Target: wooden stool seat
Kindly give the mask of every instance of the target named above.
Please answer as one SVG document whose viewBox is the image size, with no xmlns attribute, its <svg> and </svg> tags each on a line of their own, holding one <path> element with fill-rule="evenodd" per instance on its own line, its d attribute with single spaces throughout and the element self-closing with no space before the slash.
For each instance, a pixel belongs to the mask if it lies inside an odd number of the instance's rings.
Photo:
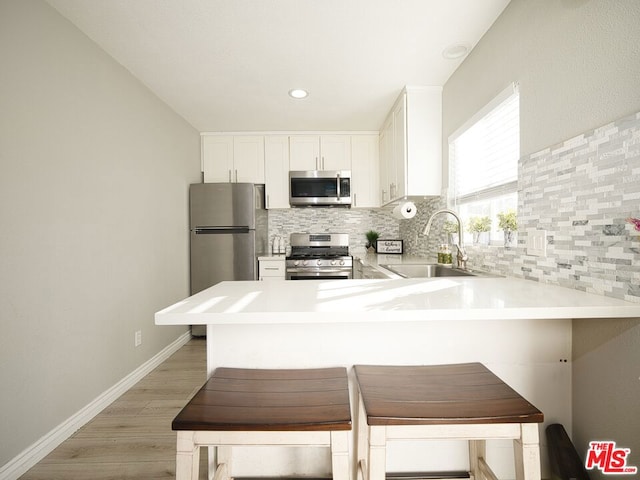
<svg viewBox="0 0 640 480">
<path fill-rule="evenodd" d="M 366 480 L 384 480 L 386 472 L 386 444 L 387 440 L 410 439 L 462 439 L 470 441 L 470 469 L 475 478 L 496 478 L 485 460 L 485 440 L 512 438 L 516 443 L 516 475 L 517 479 L 540 480 L 540 473 L 537 423 L 544 421 L 542 413 L 479 362 L 466 364 L 429 366 L 382 366 L 358 365 L 354 367 L 359 393 L 358 438 L 358 459 L 361 472 Z"/>
<path fill-rule="evenodd" d="M 176 476 L 178 480 L 198 479 L 199 446 L 217 446 L 216 478 L 225 479 L 231 475 L 231 446 L 250 445 L 326 446 L 331 447 L 334 479 L 347 480 L 349 476 L 348 449 L 348 431 L 352 429 L 346 368 L 279 370 L 219 368 L 173 420 L 172 429 L 178 431 Z"/>
</svg>

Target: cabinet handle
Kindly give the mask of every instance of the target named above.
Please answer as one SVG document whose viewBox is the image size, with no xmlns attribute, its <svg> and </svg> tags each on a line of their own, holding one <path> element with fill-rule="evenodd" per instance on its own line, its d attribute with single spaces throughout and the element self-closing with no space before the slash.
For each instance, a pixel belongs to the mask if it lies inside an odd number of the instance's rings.
<svg viewBox="0 0 640 480">
<path fill-rule="evenodd" d="M 321 170 L 320 165 L 319 158 L 317 157 L 315 157 L 316 170 Z"/>
<path fill-rule="evenodd" d="M 232 175 L 231 170 L 228 170 L 228 173 L 229 183 L 232 183 Z"/>
<path fill-rule="evenodd" d="M 270 205 L 270 201 L 268 193 L 266 196 L 266 206 L 268 209 Z"/>
<path fill-rule="evenodd" d="M 382 202 L 383 204 L 386 200 L 385 198 L 386 194 L 386 190 L 383 189 L 382 192 Z"/>
<path fill-rule="evenodd" d="M 321 163 L 321 169 L 324 170 L 325 166 L 325 159 L 323 155 Z"/>
<path fill-rule="evenodd" d="M 238 183 L 238 171 L 236 168 L 235 173 L 235 183 Z"/>
<path fill-rule="evenodd" d="M 356 207 L 357 205 L 357 195 L 355 192 L 353 195 L 353 206 Z"/>
<path fill-rule="evenodd" d="M 277 271 L 280 269 L 277 267 L 264 267 L 265 270 L 270 270 Z"/>
</svg>

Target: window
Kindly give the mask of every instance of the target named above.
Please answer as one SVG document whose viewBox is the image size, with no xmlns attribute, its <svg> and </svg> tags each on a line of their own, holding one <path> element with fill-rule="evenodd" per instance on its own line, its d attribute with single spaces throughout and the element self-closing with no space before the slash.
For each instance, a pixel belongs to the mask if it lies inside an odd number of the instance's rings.
<svg viewBox="0 0 640 480">
<path fill-rule="evenodd" d="M 520 154 L 519 125 L 519 96 L 517 85 L 513 84 L 499 95 L 449 137 L 450 190 L 453 202 L 465 224 L 465 243 L 471 243 L 473 236 L 467 230 L 470 221 L 475 217 L 489 217 L 491 221 L 491 231 L 486 235 L 486 240 L 493 244 L 499 245 L 504 243 L 504 235 L 498 228 L 498 213 L 510 210 L 517 211 L 517 188 L 518 162 Z"/>
</svg>

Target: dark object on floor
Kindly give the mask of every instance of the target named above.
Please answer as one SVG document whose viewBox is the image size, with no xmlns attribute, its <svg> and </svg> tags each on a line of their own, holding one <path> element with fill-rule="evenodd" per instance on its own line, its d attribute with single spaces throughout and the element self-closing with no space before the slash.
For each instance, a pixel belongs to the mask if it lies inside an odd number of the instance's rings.
<svg viewBox="0 0 640 480">
<path fill-rule="evenodd" d="M 546 429 L 546 433 L 548 445 L 549 460 L 552 473 L 552 480 L 591 480 L 584 466 L 583 460 L 581 459 L 562 424 L 551 424 Z"/>
</svg>

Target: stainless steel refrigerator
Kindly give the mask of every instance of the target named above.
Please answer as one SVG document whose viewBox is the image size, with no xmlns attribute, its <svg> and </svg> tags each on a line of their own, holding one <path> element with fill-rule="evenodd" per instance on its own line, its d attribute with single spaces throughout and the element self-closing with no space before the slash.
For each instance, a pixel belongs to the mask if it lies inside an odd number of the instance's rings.
<svg viewBox="0 0 640 480">
<path fill-rule="evenodd" d="M 244 183 L 203 183 L 190 185 L 190 287 L 192 295 L 222 281 L 229 280 L 255 280 L 257 276 L 257 256 L 267 253 L 267 213 L 264 202 L 264 185 L 259 185 Z M 192 335 L 203 336 L 206 330 L 204 326 L 192 326 Z"/>
</svg>

